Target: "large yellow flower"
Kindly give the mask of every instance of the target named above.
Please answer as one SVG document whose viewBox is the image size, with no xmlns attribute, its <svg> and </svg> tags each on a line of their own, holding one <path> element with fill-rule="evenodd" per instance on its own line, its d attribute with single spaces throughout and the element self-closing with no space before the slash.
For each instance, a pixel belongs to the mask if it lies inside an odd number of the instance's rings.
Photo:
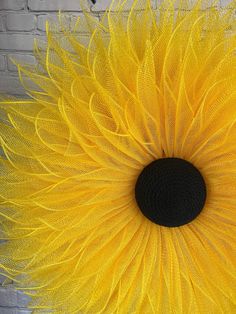
<svg viewBox="0 0 236 314">
<path fill-rule="evenodd" d="M 4 153 L 0 160 L 0 207 L 2 238 L 7 240 L 1 246 L 1 272 L 15 280 L 17 286 L 33 297 L 29 305 L 36 312 L 106 314 L 193 313 L 235 313 L 235 269 L 234 264 L 236 205 L 236 43 L 234 10 L 236 6 L 234 0 L 225 11 L 212 6 L 205 11 L 202 1 L 197 1 L 191 10 L 188 1 L 178 3 L 179 10 L 174 10 L 175 2 L 166 1 L 154 12 L 147 0 L 145 10 L 138 10 L 140 3 L 135 0 L 130 11 L 126 11 L 126 2 L 114 1 L 99 23 L 84 11 L 92 35 L 86 44 L 79 35 L 80 21 L 70 33 L 62 17 L 59 33 L 48 26 L 46 47 L 36 45 L 35 52 L 39 62 L 36 68 L 18 66 L 20 77 L 31 99 L 4 98 L 1 102 L 0 142 Z M 32 81 L 29 86 L 26 77 Z"/>
</svg>

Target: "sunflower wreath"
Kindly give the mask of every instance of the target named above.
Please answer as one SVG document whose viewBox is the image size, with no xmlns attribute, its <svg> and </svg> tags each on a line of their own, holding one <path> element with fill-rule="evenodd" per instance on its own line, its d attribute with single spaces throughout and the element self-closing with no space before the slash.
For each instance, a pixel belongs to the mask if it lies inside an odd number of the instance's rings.
<svg viewBox="0 0 236 314">
<path fill-rule="evenodd" d="M 3 153 L 0 159 L 0 196 L 1 238 L 5 240 L 1 245 L 1 272 L 15 281 L 17 288 L 25 291 L 32 299 L 29 304 L 34 313 L 109 313 L 129 314 L 212 313 L 236 313 L 234 252 L 235 246 L 236 194 L 236 67 L 235 1 L 220 11 L 217 2 L 198 1 L 193 4 L 188 1 L 163 1 L 156 10 L 149 1 L 133 1 L 128 12 L 129 1 L 114 1 L 99 22 L 84 9 L 84 16 L 91 35 L 87 43 L 79 32 L 83 27 L 79 19 L 71 30 L 62 14 L 59 26 L 47 25 L 47 45 L 35 45 L 35 52 L 38 62 L 36 67 L 18 65 L 20 78 L 30 98 L 23 99 L 6 96 L 1 101 L 0 143 Z"/>
</svg>

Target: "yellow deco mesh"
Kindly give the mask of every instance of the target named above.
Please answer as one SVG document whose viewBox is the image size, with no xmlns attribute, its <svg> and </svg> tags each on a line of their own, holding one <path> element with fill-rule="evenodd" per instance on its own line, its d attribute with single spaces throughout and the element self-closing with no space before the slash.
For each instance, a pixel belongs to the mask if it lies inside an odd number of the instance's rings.
<svg viewBox="0 0 236 314">
<path fill-rule="evenodd" d="M 78 20 L 71 32 L 65 15 L 59 15 L 60 25 L 47 25 L 47 44 L 35 44 L 36 67 L 18 65 L 20 78 L 30 98 L 21 99 L 3 95 L 0 104 L 0 143 L 3 153 L 0 159 L 0 195 L 1 237 L 4 241 L 0 247 L 0 261 L 1 273 L 14 280 L 18 289 L 22 289 L 32 297 L 29 307 L 33 309 L 33 313 L 146 314 L 152 313 L 231 314 L 236 313 L 235 278 L 236 165 L 236 66 L 235 1 L 230 2 L 227 9 L 218 10 L 218 2 L 200 1 L 164 1 L 155 11 L 148 1 L 134 1 L 128 12 L 128 1 L 114 1 L 99 22 L 83 9 L 91 36 L 86 39 L 79 32 L 84 26 Z M 141 170 L 152 161 L 164 157 L 180 157 L 193 163 L 203 174 L 208 188 L 207 201 L 201 214 L 191 223 L 175 228 L 164 227 L 153 223 L 144 217 L 137 206 L 134 196 L 134 184 Z M 143 3 L 146 9 L 139 9 Z"/>
</svg>

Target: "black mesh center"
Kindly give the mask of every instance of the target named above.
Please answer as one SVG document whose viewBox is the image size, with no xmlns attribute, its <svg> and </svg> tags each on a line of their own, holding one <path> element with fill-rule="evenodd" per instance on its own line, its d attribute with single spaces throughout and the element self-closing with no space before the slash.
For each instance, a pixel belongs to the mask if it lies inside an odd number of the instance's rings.
<svg viewBox="0 0 236 314">
<path fill-rule="evenodd" d="M 185 160 L 177 158 L 162 158 L 154 161 L 145 167 L 139 176 L 136 183 L 135 190 L 135 197 L 138 205 L 144 216 L 145 216 L 153 222 L 160 225 L 171 227 L 181 226 L 190 222 L 198 216 L 203 208 L 206 200 L 206 184 L 199 170 L 190 163 Z"/>
</svg>

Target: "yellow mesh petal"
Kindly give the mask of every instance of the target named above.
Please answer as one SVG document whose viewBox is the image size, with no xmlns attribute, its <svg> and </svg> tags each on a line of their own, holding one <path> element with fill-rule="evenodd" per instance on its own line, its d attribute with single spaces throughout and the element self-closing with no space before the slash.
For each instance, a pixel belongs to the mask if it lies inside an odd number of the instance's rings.
<svg viewBox="0 0 236 314">
<path fill-rule="evenodd" d="M 38 63 L 36 67 L 18 64 L 19 77 L 30 98 L 25 99 L 3 96 L 0 101 L 0 208 L 1 238 L 5 240 L 0 247 L 0 272 L 15 280 L 17 289 L 22 289 L 32 297 L 29 307 L 36 313 L 52 312 L 57 314 L 140 313 L 178 313 L 234 313 L 236 309 L 235 280 L 236 161 L 236 92 L 236 67 L 235 0 L 223 10 L 219 9 L 220 1 L 197 0 L 164 1 L 154 10 L 150 1 L 140 0 L 130 1 L 114 1 L 98 22 L 84 9 L 86 26 L 79 17 L 71 30 L 65 15 L 59 13 L 58 24 L 47 23 L 47 43 L 35 42 L 34 52 Z M 144 167 L 154 160 L 162 157 L 179 157 L 192 162 L 202 173 L 207 186 L 207 200 L 201 214 L 189 224 L 174 228 L 156 225 L 144 217 L 135 202 L 134 189 L 137 178 Z M 90 33 L 88 37 L 80 35 L 85 27 Z"/>
</svg>

